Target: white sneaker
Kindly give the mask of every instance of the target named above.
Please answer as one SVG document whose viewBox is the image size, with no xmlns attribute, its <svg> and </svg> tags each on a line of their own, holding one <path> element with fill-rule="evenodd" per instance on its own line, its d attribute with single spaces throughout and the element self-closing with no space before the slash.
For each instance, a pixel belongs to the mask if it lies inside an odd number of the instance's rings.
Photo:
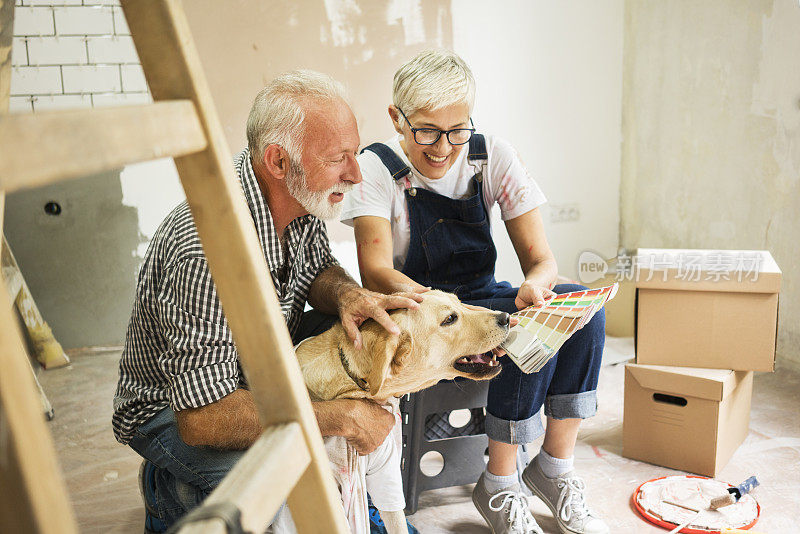
<svg viewBox="0 0 800 534">
<path fill-rule="evenodd" d="M 493 534 L 544 534 L 531 513 L 529 507 L 527 497 L 520 490 L 519 483 L 493 494 L 488 493 L 484 484 L 484 475 L 482 474 L 474 488 L 472 496 L 473 502 L 480 513 L 490 527 Z"/>
<path fill-rule="evenodd" d="M 586 485 L 582 479 L 576 476 L 574 469 L 556 478 L 549 478 L 544 475 L 535 458 L 533 459 L 522 473 L 522 478 L 526 485 L 548 506 L 557 522 L 559 528 L 563 534 L 607 534 L 609 529 L 605 522 L 594 512 L 588 508 L 585 498 Z"/>
</svg>

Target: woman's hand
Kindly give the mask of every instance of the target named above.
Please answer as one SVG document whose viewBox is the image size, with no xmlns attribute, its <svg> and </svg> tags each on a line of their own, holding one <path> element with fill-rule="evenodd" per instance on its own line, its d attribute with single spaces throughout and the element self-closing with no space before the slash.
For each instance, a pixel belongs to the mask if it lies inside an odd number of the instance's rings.
<svg viewBox="0 0 800 534">
<path fill-rule="evenodd" d="M 554 297 L 556 293 L 546 287 L 540 286 L 529 280 L 527 280 L 522 283 L 515 299 L 515 304 L 519 310 L 532 305 L 539 307 L 545 305 L 547 299 Z"/>
</svg>

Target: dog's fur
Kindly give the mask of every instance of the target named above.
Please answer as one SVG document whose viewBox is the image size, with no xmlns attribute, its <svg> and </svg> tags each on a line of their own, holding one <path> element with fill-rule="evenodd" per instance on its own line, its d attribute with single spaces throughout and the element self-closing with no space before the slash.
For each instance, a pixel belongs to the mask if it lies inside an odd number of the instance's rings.
<svg viewBox="0 0 800 534">
<path fill-rule="evenodd" d="M 306 341 L 297 347 L 296 353 L 311 399 L 321 401 L 343 398 L 364 398 L 383 403 L 389 399 L 426 388 L 442 380 L 460 376 L 480 380 L 490 379 L 500 372 L 500 365 L 488 352 L 498 347 L 508 334 L 509 314 L 463 305 L 454 295 L 438 291 L 430 291 L 423 294 L 423 301 L 417 310 L 396 309 L 389 314 L 401 329 L 400 336 L 394 336 L 373 320 L 361 326 L 362 348 L 357 351 L 339 322 L 324 333 Z M 381 513 L 390 534 L 406 533 L 405 518 L 402 511 Z"/>
</svg>

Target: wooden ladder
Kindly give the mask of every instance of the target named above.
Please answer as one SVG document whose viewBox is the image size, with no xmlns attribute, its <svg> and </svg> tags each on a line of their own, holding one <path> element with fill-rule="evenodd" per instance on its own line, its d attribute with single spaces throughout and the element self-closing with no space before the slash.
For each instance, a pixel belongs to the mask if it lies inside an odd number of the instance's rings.
<svg viewBox="0 0 800 534">
<path fill-rule="evenodd" d="M 43 185 L 113 169 L 138 161 L 173 156 L 185 193 L 265 431 L 205 503 L 206 507 L 220 502 L 237 507 L 243 529 L 261 533 L 286 499 L 299 532 L 347 533 L 341 503 L 310 402 L 256 233 L 188 26 L 179 0 L 122 0 L 123 9 L 155 103 L 148 105 L 89 110 L 0 115 L 0 190 L 9 191 Z M 47 431 L 20 334 L 13 317 L 7 291 L 0 286 L 0 488 L 0 525 L 7 532 L 74 533 L 79 532 L 58 464 L 51 434 Z M 8 67 L 13 16 L 13 0 L 0 0 L 0 67 Z M 180 532 L 227 532 L 223 520 L 215 518 L 189 524 Z M 0 104 L 8 101 L 9 68 L 0 68 Z"/>
</svg>

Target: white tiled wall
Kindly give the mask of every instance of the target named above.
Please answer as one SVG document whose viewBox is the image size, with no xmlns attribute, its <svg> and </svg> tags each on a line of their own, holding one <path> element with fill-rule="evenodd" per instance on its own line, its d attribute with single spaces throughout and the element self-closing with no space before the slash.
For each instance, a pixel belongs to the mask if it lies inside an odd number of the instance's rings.
<svg viewBox="0 0 800 534">
<path fill-rule="evenodd" d="M 15 35 L 55 35 L 54 27 L 55 28 L 52 8 L 28 7 L 16 6 L 14 16 L 14 27 Z"/>
<path fill-rule="evenodd" d="M 143 71 L 140 65 L 122 65 L 121 69 L 123 89 L 128 92 L 134 92 L 145 91 L 148 89 Z"/>
<path fill-rule="evenodd" d="M 16 0 L 13 41 L 10 112 L 146 103 L 151 100 L 134 45 L 118 0 Z"/>
<path fill-rule="evenodd" d="M 58 35 L 107 35 L 114 34 L 113 7 L 101 6 L 65 6 L 61 7 L 53 7 L 56 30 Z"/>
<path fill-rule="evenodd" d="M 76 36 L 70 37 L 56 36 L 58 37 L 37 37 L 19 38 L 15 40 L 14 46 L 21 45 L 24 51 L 27 45 L 28 64 L 33 65 L 63 65 L 86 64 L 87 59 L 85 38 Z"/>
<path fill-rule="evenodd" d="M 13 68 L 11 84 L 11 96 L 31 94 L 31 95 L 48 94 L 58 94 L 63 92 L 60 67 L 56 66 L 32 67 L 23 67 Z"/>
<path fill-rule="evenodd" d="M 86 40 L 88 51 L 88 58 L 90 63 L 114 63 L 119 62 L 129 64 L 138 64 L 139 62 L 131 36 L 116 36 L 110 37 L 105 36 L 97 37 L 90 37 Z"/>
</svg>

